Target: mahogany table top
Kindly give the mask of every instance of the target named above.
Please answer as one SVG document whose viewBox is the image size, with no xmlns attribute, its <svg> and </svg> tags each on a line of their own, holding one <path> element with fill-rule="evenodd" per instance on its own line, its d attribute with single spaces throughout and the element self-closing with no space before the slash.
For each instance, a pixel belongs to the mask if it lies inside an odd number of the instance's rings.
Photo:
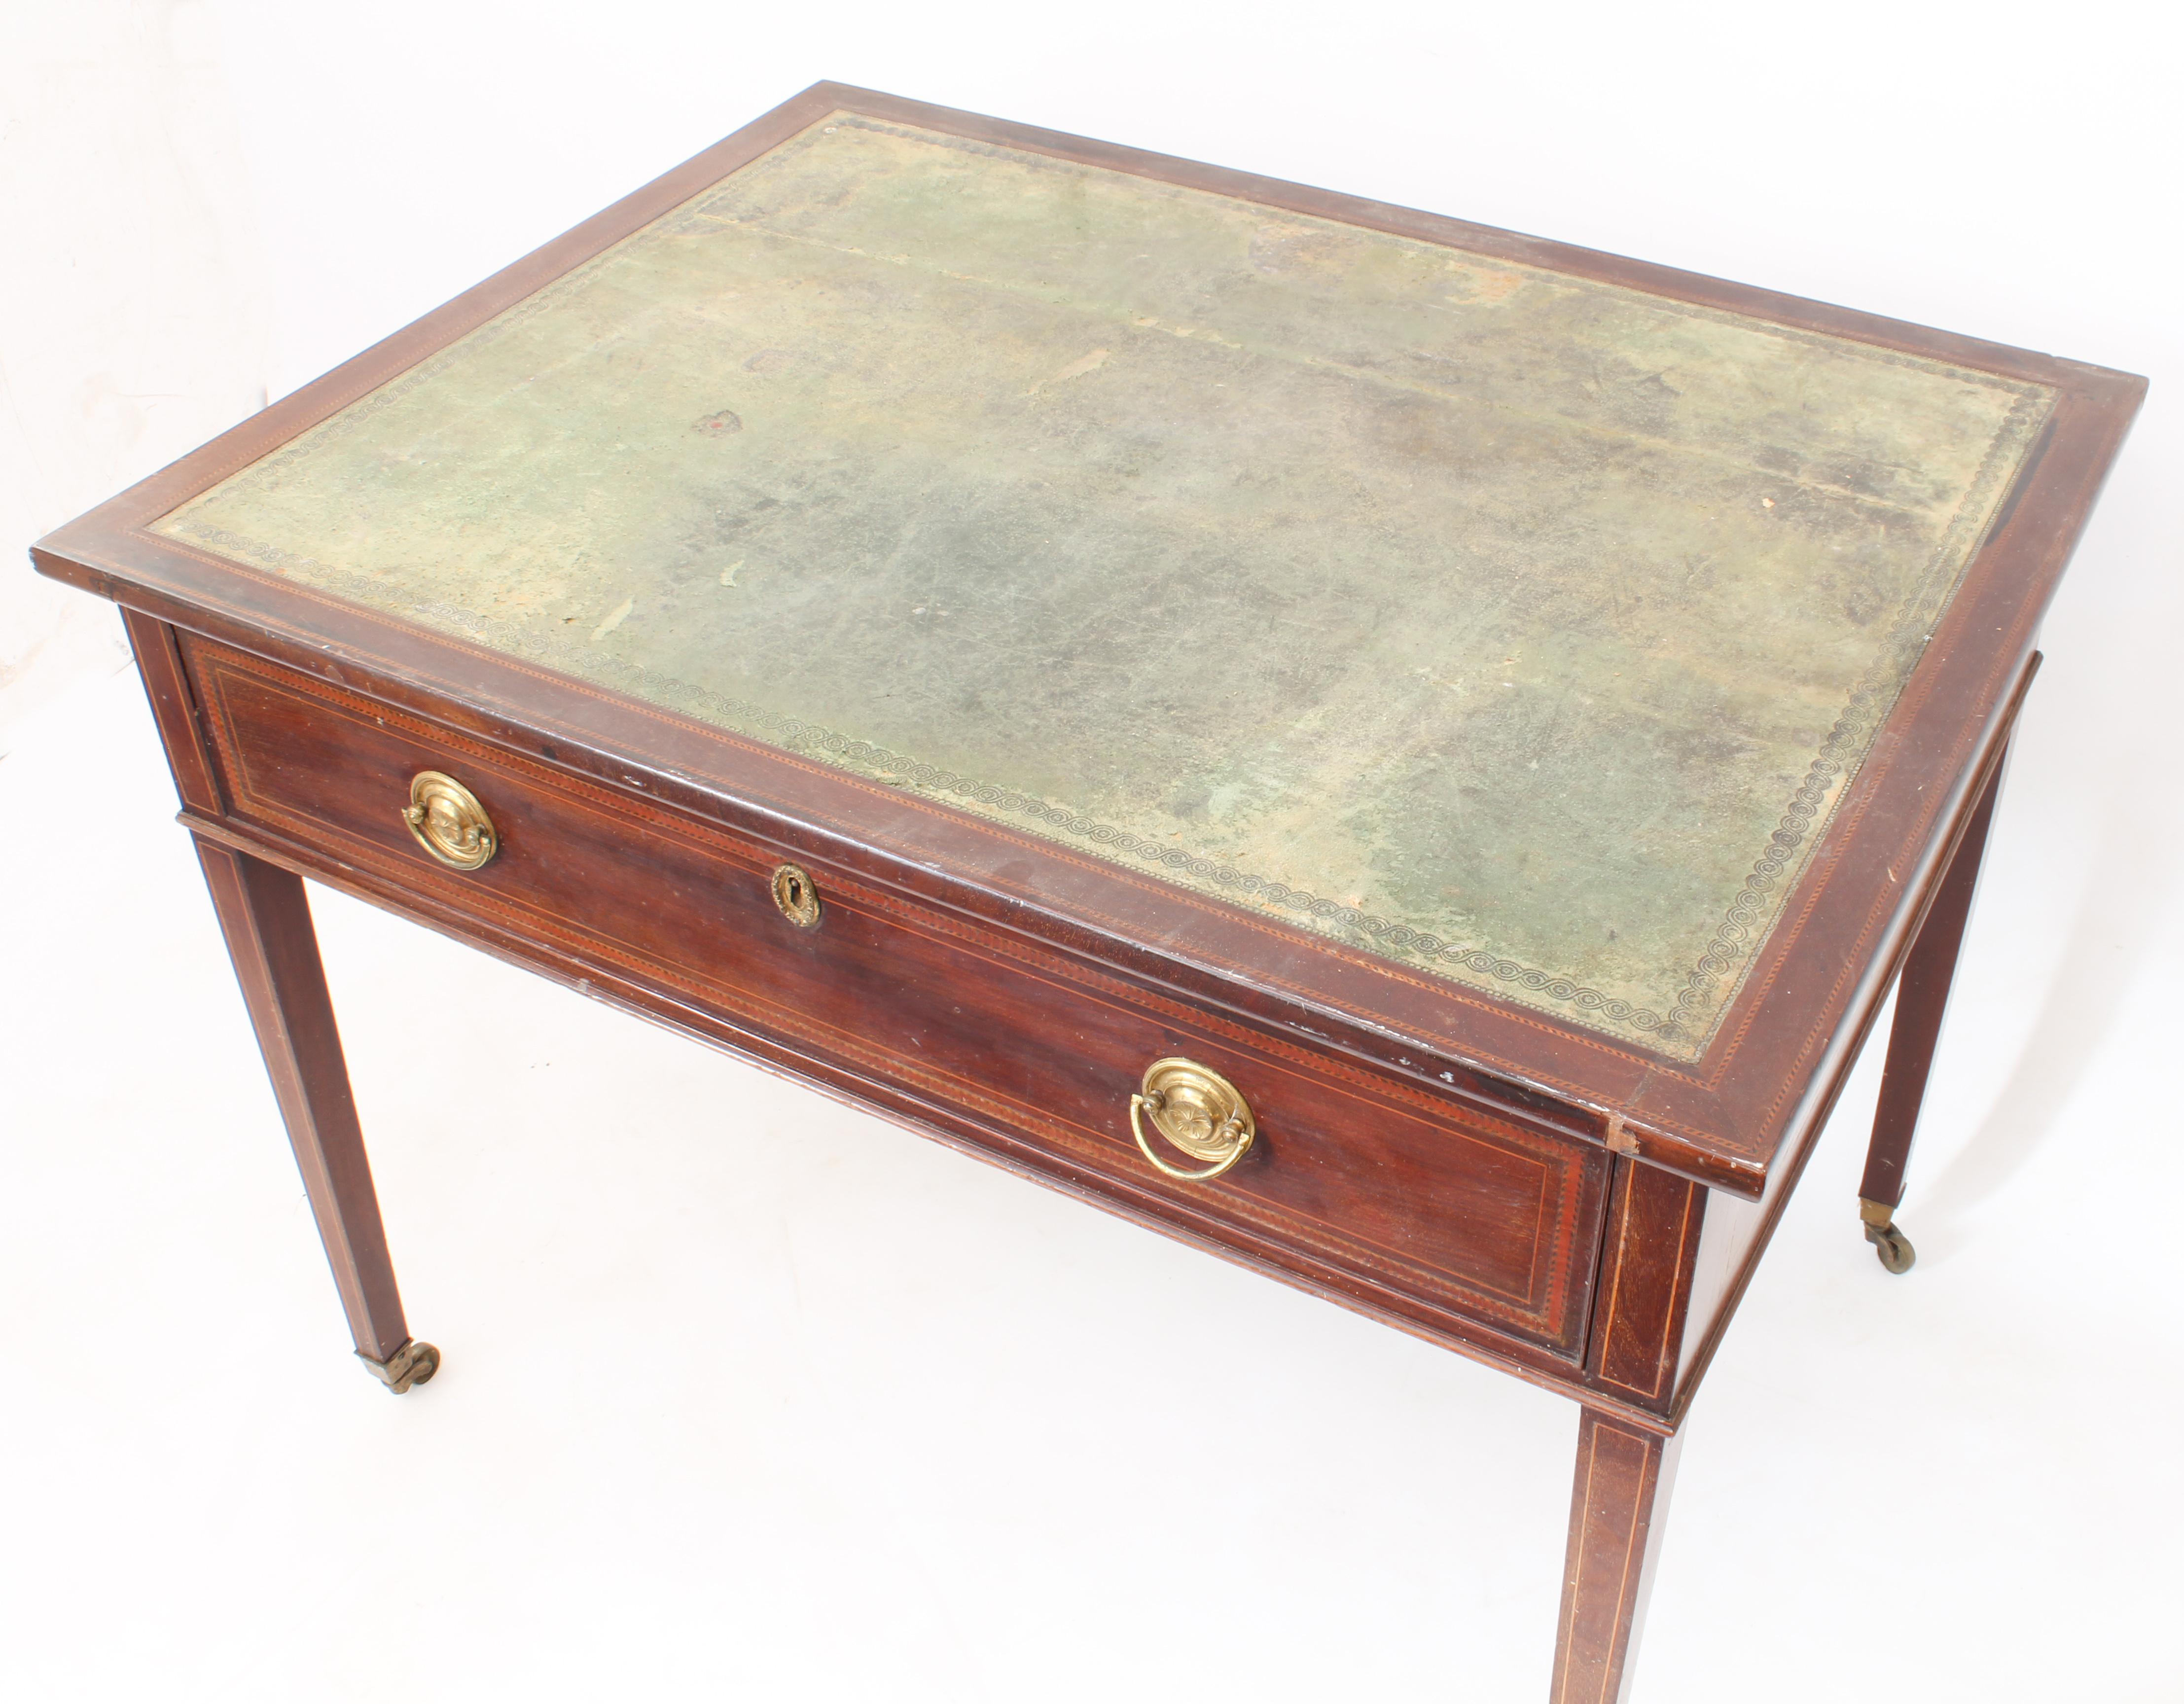
<svg viewBox="0 0 2184 1704">
<path fill-rule="evenodd" d="M 2039 613 L 2138 393 L 2126 376 L 1412 213 L 823 85 L 265 416 L 242 454 L 194 458 L 116 532 L 74 529 L 75 560 L 241 599 L 335 650 L 398 626 L 414 665 L 476 695 L 562 716 L 582 732 L 699 790 L 783 757 L 863 783 L 834 799 L 861 837 L 1015 891 L 1028 903 L 1624 1120 L 1651 1159 L 1752 1193 L 1882 964 L 2004 711 Z M 694 724 L 732 738 L 704 749 L 629 730 Z"/>
</svg>

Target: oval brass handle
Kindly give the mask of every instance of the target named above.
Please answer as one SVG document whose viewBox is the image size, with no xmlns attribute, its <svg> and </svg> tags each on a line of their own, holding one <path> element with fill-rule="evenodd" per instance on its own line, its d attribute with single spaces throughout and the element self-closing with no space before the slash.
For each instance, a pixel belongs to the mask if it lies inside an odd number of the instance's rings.
<svg viewBox="0 0 2184 1704">
<path fill-rule="evenodd" d="M 437 861 L 457 870 L 473 871 L 490 861 L 498 849 L 498 838 L 492 821 L 476 796 L 460 782 L 441 772 L 426 770 L 412 777 L 409 802 L 401 810 L 402 818 L 420 845 Z"/>
<path fill-rule="evenodd" d="M 1217 1178 L 1233 1167 L 1250 1149 L 1256 1132 L 1251 1111 L 1240 1093 L 1221 1075 L 1186 1059 L 1173 1057 L 1156 1061 L 1145 1071 L 1140 1091 L 1130 1096 L 1129 1115 L 1133 1133 L 1143 1155 L 1162 1173 L 1181 1181 L 1201 1182 Z M 1148 1115 L 1158 1133 L 1176 1148 L 1195 1159 L 1215 1162 L 1202 1170 L 1186 1170 L 1166 1163 L 1150 1146 L 1139 1114 Z"/>
</svg>

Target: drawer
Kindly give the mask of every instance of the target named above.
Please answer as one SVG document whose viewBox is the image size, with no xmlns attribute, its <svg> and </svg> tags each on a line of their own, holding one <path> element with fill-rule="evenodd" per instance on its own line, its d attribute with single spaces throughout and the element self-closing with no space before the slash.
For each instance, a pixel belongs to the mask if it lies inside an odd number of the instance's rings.
<svg viewBox="0 0 2184 1704">
<path fill-rule="evenodd" d="M 833 1085 L 884 1084 L 888 1103 L 998 1157 L 1191 1239 L 1433 1334 L 1478 1340 L 1479 1326 L 1567 1361 L 1578 1355 L 1599 1246 L 1608 1158 L 1604 1151 L 1437 1096 L 1407 1082 L 1150 988 L 1074 955 L 836 868 L 440 727 L 398 709 L 206 641 L 185 649 L 221 778 L 228 821 L 307 866 L 315 860 L 378 894 L 526 944 L 716 1019 L 730 1039 Z M 1224 1076 L 1250 1103 L 1257 1136 L 1240 1164 L 1211 1182 L 1176 1182 L 1153 1169 L 1132 1139 L 1129 1100 L 1152 1061 L 1179 1055 Z M 402 819 L 414 775 L 432 769 L 459 780 L 490 815 L 499 844 L 482 868 L 458 872 L 428 855 Z M 817 924 L 800 927 L 776 901 L 772 877 L 787 856 L 809 871 L 822 902 Z"/>
</svg>

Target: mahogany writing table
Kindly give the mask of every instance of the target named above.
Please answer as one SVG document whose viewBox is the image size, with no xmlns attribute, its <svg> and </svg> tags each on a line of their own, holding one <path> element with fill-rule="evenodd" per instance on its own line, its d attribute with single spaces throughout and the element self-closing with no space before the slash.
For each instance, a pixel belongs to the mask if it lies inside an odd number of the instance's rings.
<svg viewBox="0 0 2184 1704">
<path fill-rule="evenodd" d="M 40 568 L 120 602 L 362 1358 L 398 1393 L 437 1367 L 403 1316 L 299 877 L 306 874 L 834 1091 L 985 1157 L 1573 1397 L 1584 1405 L 1553 1696 L 1619 1696 L 1680 1419 L 1890 985 L 1903 983 L 1861 1214 L 1892 1271 L 1914 1256 L 1892 1213 L 2039 618 L 2144 388 L 2131 376 L 1412 212 L 823 84 L 38 546 Z"/>
</svg>

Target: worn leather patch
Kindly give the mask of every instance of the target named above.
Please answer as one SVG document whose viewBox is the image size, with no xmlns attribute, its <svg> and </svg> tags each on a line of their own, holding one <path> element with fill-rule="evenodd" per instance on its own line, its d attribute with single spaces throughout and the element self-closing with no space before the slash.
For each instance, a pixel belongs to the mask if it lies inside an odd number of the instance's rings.
<svg viewBox="0 0 2184 1704">
<path fill-rule="evenodd" d="M 839 113 L 803 132 L 157 523 L 155 532 L 947 802 L 1668 1054 L 1695 1058 L 1908 674 L 2051 406 L 2048 388 L 1588 280 L 989 143 Z"/>
</svg>

